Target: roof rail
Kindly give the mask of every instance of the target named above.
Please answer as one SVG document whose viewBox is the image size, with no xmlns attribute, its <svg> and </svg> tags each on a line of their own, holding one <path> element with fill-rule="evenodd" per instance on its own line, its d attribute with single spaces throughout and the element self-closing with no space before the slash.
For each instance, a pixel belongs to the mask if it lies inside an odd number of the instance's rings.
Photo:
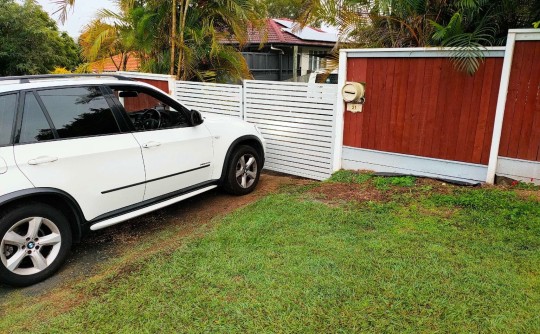
<svg viewBox="0 0 540 334">
<path fill-rule="evenodd" d="M 114 74 L 88 74 L 85 73 L 81 74 L 57 74 L 37 75 L 15 76 L 0 77 L 0 81 L 19 80 L 19 83 L 28 83 L 32 80 L 39 79 L 51 79 L 66 78 L 89 77 L 111 77 L 115 78 L 119 80 L 134 81 L 134 79 L 125 76 Z"/>
</svg>

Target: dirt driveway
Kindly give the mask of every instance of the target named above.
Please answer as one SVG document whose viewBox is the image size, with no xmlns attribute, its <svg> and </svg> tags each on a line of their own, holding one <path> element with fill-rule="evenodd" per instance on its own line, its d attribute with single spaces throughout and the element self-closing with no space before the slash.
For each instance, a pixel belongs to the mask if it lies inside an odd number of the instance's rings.
<svg viewBox="0 0 540 334">
<path fill-rule="evenodd" d="M 56 288 L 72 285 L 83 279 L 90 279 L 94 276 L 100 275 L 104 264 L 120 257 L 125 258 L 127 253 L 142 244 L 148 244 L 146 252 L 153 252 L 169 246 L 171 242 L 160 242 L 154 240 L 156 236 L 163 238 L 163 232 L 172 232 L 165 239 L 175 243 L 180 238 L 191 235 L 199 228 L 212 222 L 214 218 L 222 216 L 255 201 L 265 195 L 276 191 L 283 185 L 314 182 L 307 180 L 271 173 L 263 173 L 256 191 L 248 195 L 239 197 L 229 195 L 217 189 L 208 192 L 187 200 L 157 211 L 108 228 L 91 233 L 83 239 L 81 243 L 74 245 L 72 252 L 62 269 L 53 277 L 43 282 L 27 288 L 17 289 L 0 285 L 0 307 L 9 303 L 9 295 L 15 293 L 34 297 L 43 295 Z M 137 257 L 136 251 L 133 257 Z"/>
</svg>

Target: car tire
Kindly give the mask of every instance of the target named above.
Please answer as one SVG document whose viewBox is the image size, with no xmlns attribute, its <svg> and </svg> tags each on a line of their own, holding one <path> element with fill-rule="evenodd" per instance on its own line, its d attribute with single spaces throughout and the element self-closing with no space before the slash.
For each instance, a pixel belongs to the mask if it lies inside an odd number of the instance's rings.
<svg viewBox="0 0 540 334">
<path fill-rule="evenodd" d="M 228 163 L 227 174 L 222 188 L 230 194 L 239 195 L 244 195 L 253 191 L 257 185 L 260 177 L 261 161 L 259 154 L 252 146 L 242 145 L 237 148 L 232 155 Z"/>
<path fill-rule="evenodd" d="M 48 205 L 40 203 L 29 203 L 23 206 L 16 207 L 0 217 L 0 282 L 13 286 L 20 287 L 28 286 L 39 282 L 53 275 L 61 266 L 69 253 L 72 243 L 72 235 L 70 226 L 65 216 L 58 210 Z"/>
</svg>

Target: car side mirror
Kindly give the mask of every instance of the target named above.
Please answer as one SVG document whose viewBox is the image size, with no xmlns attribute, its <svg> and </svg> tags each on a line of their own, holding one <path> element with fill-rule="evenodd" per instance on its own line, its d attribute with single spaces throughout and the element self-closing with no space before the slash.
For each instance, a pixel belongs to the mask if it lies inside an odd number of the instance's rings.
<svg viewBox="0 0 540 334">
<path fill-rule="evenodd" d="M 125 98 L 128 97 L 128 98 L 133 97 L 138 97 L 138 95 L 139 95 L 137 91 L 120 91 L 119 93 L 119 97 Z"/>
<path fill-rule="evenodd" d="M 204 120 L 201 114 L 196 110 L 192 109 L 189 113 L 190 113 L 190 118 L 191 124 L 192 126 L 196 126 L 201 124 L 205 121 Z"/>
</svg>

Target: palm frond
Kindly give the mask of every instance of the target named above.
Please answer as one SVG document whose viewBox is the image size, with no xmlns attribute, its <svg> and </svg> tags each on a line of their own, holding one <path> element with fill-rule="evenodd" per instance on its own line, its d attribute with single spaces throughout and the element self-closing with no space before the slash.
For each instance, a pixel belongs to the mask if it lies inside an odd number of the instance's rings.
<svg viewBox="0 0 540 334">
<path fill-rule="evenodd" d="M 443 37 L 440 41 L 442 46 L 454 48 L 453 55 L 453 62 L 458 70 L 466 72 L 470 75 L 474 74 L 484 60 L 484 52 L 487 46 L 493 45 L 494 41 L 495 29 L 496 28 L 489 23 L 489 18 L 485 18 L 477 28 L 472 32 L 466 33 L 460 29 L 449 27 L 444 34 L 439 35 Z"/>
<path fill-rule="evenodd" d="M 53 13 L 53 15 L 59 14 L 59 20 L 64 24 L 67 18 L 68 9 L 69 7 L 73 7 L 75 3 L 75 0 L 55 0 L 54 3 L 58 6 L 56 10 Z"/>
</svg>

